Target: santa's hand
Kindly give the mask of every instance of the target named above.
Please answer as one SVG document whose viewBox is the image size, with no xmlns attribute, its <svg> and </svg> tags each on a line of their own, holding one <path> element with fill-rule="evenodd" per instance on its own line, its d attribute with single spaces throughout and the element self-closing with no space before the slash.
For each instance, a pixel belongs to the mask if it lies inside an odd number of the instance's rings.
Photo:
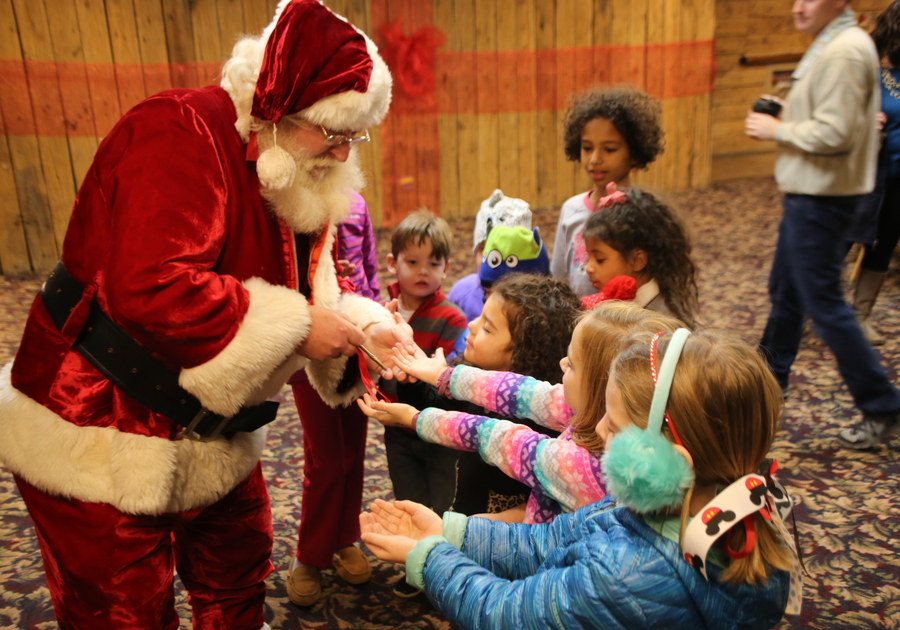
<svg viewBox="0 0 900 630">
<path fill-rule="evenodd" d="M 409 405 L 401 403 L 388 403 L 375 400 L 368 393 L 364 393 L 363 398 L 357 400 L 358 405 L 365 415 L 378 421 L 385 426 L 399 427 L 410 429 L 414 428 L 414 418 L 419 412 L 417 409 Z"/>
<path fill-rule="evenodd" d="M 391 369 L 392 363 L 392 347 L 398 343 L 412 342 L 412 329 L 400 318 L 401 325 L 395 320 L 400 317 L 396 314 L 394 325 L 382 322 L 372 324 L 365 329 L 366 337 L 364 343 L 369 350 L 378 357 L 381 362 L 390 368 L 381 374 L 386 378 L 397 378 L 402 381 L 406 381 L 406 375 L 398 369 Z"/>
<path fill-rule="evenodd" d="M 413 351 L 409 344 L 397 344 L 393 350 L 393 361 L 395 366 L 410 376 L 436 386 L 440 376 L 448 366 L 442 348 L 438 348 L 433 357 L 429 358 L 419 347 L 412 344 Z"/>
<path fill-rule="evenodd" d="M 398 501 L 391 503 L 377 498 L 370 507 L 370 511 L 365 513 L 368 517 L 367 521 L 368 525 L 361 530 L 372 533 L 408 537 L 417 541 L 433 535 L 443 535 L 443 522 L 441 517 L 425 506 L 411 501 Z"/>
<path fill-rule="evenodd" d="M 365 340 L 366 336 L 349 316 L 341 312 L 315 305 L 308 305 L 308 312 L 312 320 L 305 339 L 299 346 L 296 351 L 299 355 L 312 359 L 318 360 L 356 355 L 357 346 Z"/>
</svg>

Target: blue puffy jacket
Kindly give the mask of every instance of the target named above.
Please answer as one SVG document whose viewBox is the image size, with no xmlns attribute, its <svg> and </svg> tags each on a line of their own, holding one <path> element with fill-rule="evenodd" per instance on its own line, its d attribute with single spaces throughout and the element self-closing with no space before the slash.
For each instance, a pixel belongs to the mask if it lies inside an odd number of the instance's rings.
<svg viewBox="0 0 900 630">
<path fill-rule="evenodd" d="M 721 568 L 709 564 L 709 582 L 681 557 L 677 543 L 657 533 L 629 509 L 616 506 L 612 496 L 602 501 L 556 518 L 552 523 L 536 525 L 509 524 L 478 518 L 467 519 L 461 551 L 439 537 L 426 538 L 409 557 L 407 567 L 412 580 L 422 579 L 429 599 L 459 628 L 507 628 L 514 630 L 557 628 L 685 628 L 759 629 L 772 627 L 782 618 L 789 591 L 789 573 L 774 570 L 767 584 L 760 586 L 720 584 Z"/>
</svg>

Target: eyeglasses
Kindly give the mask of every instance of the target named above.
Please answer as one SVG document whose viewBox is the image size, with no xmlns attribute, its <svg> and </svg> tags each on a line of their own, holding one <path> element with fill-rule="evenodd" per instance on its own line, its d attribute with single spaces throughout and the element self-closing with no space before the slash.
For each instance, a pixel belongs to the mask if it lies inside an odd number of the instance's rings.
<svg viewBox="0 0 900 630">
<path fill-rule="evenodd" d="M 325 137 L 324 143 L 326 147 L 331 148 L 347 144 L 351 147 L 357 144 L 367 142 L 371 139 L 367 130 L 363 130 L 354 134 L 349 136 L 341 134 L 330 133 L 323 125 L 319 125 Z"/>
</svg>

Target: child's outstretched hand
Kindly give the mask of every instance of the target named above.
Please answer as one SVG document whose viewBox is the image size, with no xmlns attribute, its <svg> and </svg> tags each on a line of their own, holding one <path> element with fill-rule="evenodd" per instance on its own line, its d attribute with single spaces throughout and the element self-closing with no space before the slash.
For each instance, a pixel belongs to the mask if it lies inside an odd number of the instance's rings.
<svg viewBox="0 0 900 630">
<path fill-rule="evenodd" d="M 379 559 L 397 562 L 405 562 L 408 554 L 415 546 L 418 541 L 432 535 L 440 535 L 444 531 L 441 517 L 423 505 L 409 501 L 399 501 L 391 503 L 376 498 L 369 511 L 360 514 L 361 537 L 368 547 Z"/>
<path fill-rule="evenodd" d="M 364 393 L 363 398 L 357 400 L 358 405 L 365 415 L 378 421 L 385 426 L 391 426 L 412 429 L 414 428 L 414 418 L 420 411 L 409 405 L 401 403 L 388 403 L 375 400 L 368 393 Z"/>
<path fill-rule="evenodd" d="M 438 348 L 433 357 L 429 358 L 422 350 L 416 347 L 416 352 L 412 352 L 407 344 L 397 343 L 393 349 L 392 358 L 395 366 L 411 376 L 435 386 L 441 374 L 448 366 L 442 349 Z"/>
<path fill-rule="evenodd" d="M 419 540 L 434 535 L 441 535 L 443 530 L 443 522 L 441 517 L 424 505 L 411 501 L 402 501 L 388 502 L 377 498 L 371 506 L 368 513 L 377 525 L 378 533 L 407 536 Z"/>
</svg>

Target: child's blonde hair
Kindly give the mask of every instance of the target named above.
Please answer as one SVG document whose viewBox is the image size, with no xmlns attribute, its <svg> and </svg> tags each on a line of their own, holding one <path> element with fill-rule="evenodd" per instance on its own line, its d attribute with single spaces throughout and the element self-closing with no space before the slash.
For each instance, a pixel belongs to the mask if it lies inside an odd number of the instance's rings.
<svg viewBox="0 0 900 630">
<path fill-rule="evenodd" d="M 392 254 L 396 259 L 401 252 L 411 245 L 422 245 L 428 238 L 432 245 L 432 257 L 441 260 L 449 260 L 452 248 L 453 232 L 449 225 L 444 219 L 435 216 L 429 211 L 425 209 L 420 209 L 408 215 L 395 229 L 392 234 L 391 241 Z"/>
<path fill-rule="evenodd" d="M 571 422 L 573 440 L 582 447 L 598 453 L 603 451 L 604 442 L 596 432 L 596 425 L 605 414 L 606 404 L 606 387 L 611 366 L 615 358 L 627 345 L 633 335 L 640 333 L 652 334 L 660 331 L 673 332 L 681 324 L 672 317 L 642 308 L 631 302 L 608 301 L 583 314 L 579 321 L 581 327 L 583 395 L 584 399 Z"/>
<path fill-rule="evenodd" d="M 634 251 L 639 249 L 646 253 L 647 262 L 644 272 L 658 283 L 661 295 L 672 314 L 693 329 L 696 325 L 695 314 L 698 304 L 698 290 L 695 277 L 696 268 L 691 258 L 692 247 L 685 228 L 681 221 L 667 205 L 648 192 L 633 187 L 626 192 L 626 201 L 592 214 L 586 222 L 583 234 L 585 242 L 599 240 L 616 250 L 627 260 Z"/>
<path fill-rule="evenodd" d="M 683 445 L 691 455 L 695 476 L 694 484 L 686 493 L 681 515 L 682 536 L 688 519 L 693 488 L 711 486 L 726 487 L 746 474 L 756 472 L 770 449 L 783 412 L 783 393 L 759 351 L 733 335 L 715 332 L 699 332 L 688 337 L 677 365 L 666 407 Z M 641 428 L 646 427 L 654 391 L 650 362 L 650 337 L 637 339 L 614 362 L 611 373 L 621 393 L 621 399 L 631 422 Z M 755 513 L 756 543 L 749 557 L 731 560 L 722 577 L 727 582 L 759 584 L 768 578 L 769 567 L 785 570 L 790 569 L 791 553 L 782 543 L 776 531 L 759 513 Z M 743 546 L 745 530 L 741 524 L 734 528 L 733 549 Z M 658 355 L 663 357 L 672 335 L 665 335 L 659 340 Z M 722 536 L 716 544 L 723 552 L 726 536 Z M 673 442 L 668 426 L 664 425 L 663 432 Z"/>
</svg>

